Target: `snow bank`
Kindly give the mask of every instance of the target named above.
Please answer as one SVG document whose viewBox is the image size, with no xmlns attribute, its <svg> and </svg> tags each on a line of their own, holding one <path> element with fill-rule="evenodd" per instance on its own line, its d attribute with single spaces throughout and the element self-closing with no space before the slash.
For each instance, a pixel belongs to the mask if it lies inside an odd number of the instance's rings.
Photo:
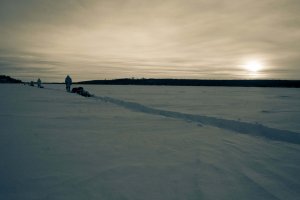
<svg viewBox="0 0 300 200">
<path fill-rule="evenodd" d="M 123 88 L 110 90 L 111 95 L 101 95 L 101 89 L 95 94 L 103 100 L 87 98 L 64 92 L 61 86 L 48 86 L 44 89 L 18 85 L 0 85 L 0 121 L 1 125 L 0 140 L 0 199 L 100 199 L 173 199 L 297 199 L 300 195 L 300 156 L 300 146 L 280 139 L 275 141 L 267 137 L 254 137 L 250 134 L 238 134 L 239 130 L 232 130 L 216 123 L 219 118 L 227 126 L 232 126 L 225 116 L 214 116 L 206 122 L 202 112 L 193 113 L 186 112 L 183 106 L 179 110 L 165 109 L 167 105 L 162 97 L 162 107 L 153 107 L 142 101 L 136 101 L 119 97 L 124 92 Z M 297 133 L 296 129 L 292 128 L 287 131 Z M 285 129 L 275 127 L 280 133 Z M 262 125 L 264 129 L 274 126 Z M 90 92 L 95 93 L 91 88 L 85 88 Z M 280 123 L 291 123 L 287 120 Z M 150 112 L 163 112 L 158 114 Z M 189 116 L 194 115 L 195 119 Z"/>
</svg>

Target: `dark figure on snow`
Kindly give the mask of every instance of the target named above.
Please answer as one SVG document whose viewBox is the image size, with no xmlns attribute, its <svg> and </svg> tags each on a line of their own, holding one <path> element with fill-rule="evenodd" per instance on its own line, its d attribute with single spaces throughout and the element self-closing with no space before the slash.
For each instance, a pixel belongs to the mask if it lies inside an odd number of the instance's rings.
<svg viewBox="0 0 300 200">
<path fill-rule="evenodd" d="M 65 79 L 66 89 L 69 93 L 70 91 L 70 89 L 72 84 L 72 80 L 70 76 L 68 74 L 66 78 Z"/>
<path fill-rule="evenodd" d="M 40 78 L 38 78 L 37 82 L 37 86 L 40 88 L 42 88 L 42 84 L 41 86 L 42 83 Z"/>
</svg>

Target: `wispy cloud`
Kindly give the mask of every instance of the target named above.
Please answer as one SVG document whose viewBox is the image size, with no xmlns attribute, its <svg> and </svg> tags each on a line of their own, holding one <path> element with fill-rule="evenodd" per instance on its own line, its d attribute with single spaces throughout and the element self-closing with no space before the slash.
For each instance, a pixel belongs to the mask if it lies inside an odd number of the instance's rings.
<svg viewBox="0 0 300 200">
<path fill-rule="evenodd" d="M 229 1 L 213 0 L 168 0 L 164 1 L 126 0 L 101 1 L 97 0 L 79 0 L 75 1 L 63 0 L 26 0 L 1 0 L 0 5 L 0 68 L 1 72 L 21 77 L 44 77 L 50 80 L 61 80 L 66 74 L 70 74 L 79 80 L 104 78 L 137 77 L 214 78 L 265 78 L 298 79 L 300 74 L 300 45 L 296 42 L 300 40 L 300 2 L 296 0 L 265 0 L 261 1 L 245 0 L 233 0 Z M 257 59 L 264 63 L 264 69 L 254 77 L 242 67 L 246 60 Z"/>
</svg>

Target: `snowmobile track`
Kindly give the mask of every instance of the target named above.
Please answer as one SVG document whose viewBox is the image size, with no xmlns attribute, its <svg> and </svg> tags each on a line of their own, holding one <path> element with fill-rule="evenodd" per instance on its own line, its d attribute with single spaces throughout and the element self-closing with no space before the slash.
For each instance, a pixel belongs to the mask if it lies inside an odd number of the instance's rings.
<svg viewBox="0 0 300 200">
<path fill-rule="evenodd" d="M 138 103 L 120 100 L 116 98 L 95 96 L 92 98 L 117 105 L 136 112 L 140 112 L 148 114 L 156 115 L 178 119 L 188 121 L 199 123 L 205 125 L 212 126 L 244 134 L 252 135 L 261 137 L 276 141 L 292 143 L 296 144 L 300 144 L 300 133 L 268 127 L 264 125 L 257 123 L 244 122 L 240 121 L 224 119 L 215 117 L 211 117 L 202 115 L 189 114 L 171 111 L 157 109 L 146 106 Z"/>
</svg>

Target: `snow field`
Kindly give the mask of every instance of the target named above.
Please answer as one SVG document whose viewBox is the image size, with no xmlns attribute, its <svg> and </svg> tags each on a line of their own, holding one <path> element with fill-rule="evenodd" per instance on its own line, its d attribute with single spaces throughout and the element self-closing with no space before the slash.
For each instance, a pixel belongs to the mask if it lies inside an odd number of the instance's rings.
<svg viewBox="0 0 300 200">
<path fill-rule="evenodd" d="M 1 90 L 0 99 L 0 121 L 1 125 L 0 144 L 0 199 L 140 199 L 297 199 L 300 195 L 300 167 L 299 144 L 239 133 L 218 127 L 179 118 L 174 118 L 133 110 L 126 102 L 131 101 L 151 108 L 168 110 L 168 99 L 161 99 L 162 106 L 150 107 L 150 100 L 144 100 L 138 91 L 136 97 L 131 96 L 131 91 L 126 99 L 123 90 L 115 88 L 101 86 L 98 91 L 85 87 L 99 97 L 106 96 L 125 104 L 121 106 L 106 100 L 85 98 L 64 92 L 61 86 L 47 86 L 44 90 L 20 85 L 0 85 Z M 285 130 L 297 133 L 297 126 L 292 127 L 283 124 L 293 124 L 287 120 L 275 127 L 267 125 L 278 130 Z M 208 113 L 186 112 L 187 108 L 182 106 L 172 111 L 201 115 Z M 173 109 L 181 101 L 179 96 L 176 103 L 170 102 Z M 158 92 L 157 97 L 163 96 L 159 88 L 150 90 Z M 279 127 L 291 127 L 290 129 L 279 129 Z M 220 118 L 225 116 L 209 115 Z M 157 104 L 159 100 L 152 101 Z"/>
</svg>

